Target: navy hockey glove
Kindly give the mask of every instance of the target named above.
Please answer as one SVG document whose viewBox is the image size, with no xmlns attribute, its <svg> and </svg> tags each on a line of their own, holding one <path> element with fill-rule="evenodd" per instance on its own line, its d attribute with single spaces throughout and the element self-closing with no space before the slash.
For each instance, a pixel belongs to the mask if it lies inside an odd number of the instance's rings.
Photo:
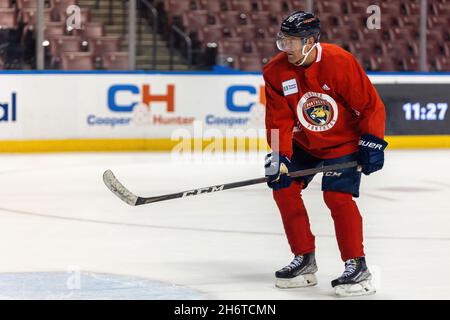
<svg viewBox="0 0 450 320">
<path fill-rule="evenodd" d="M 383 168 L 384 161 L 384 151 L 388 144 L 386 141 L 375 136 L 369 134 L 365 134 L 360 138 L 359 143 L 358 163 L 362 168 L 362 172 L 366 175 L 370 174 Z"/>
<path fill-rule="evenodd" d="M 269 187 L 276 191 L 280 189 L 289 187 L 293 180 L 287 174 L 289 170 L 291 163 L 289 158 L 278 153 L 269 153 L 265 159 L 265 175 L 267 179 L 267 183 Z"/>
</svg>

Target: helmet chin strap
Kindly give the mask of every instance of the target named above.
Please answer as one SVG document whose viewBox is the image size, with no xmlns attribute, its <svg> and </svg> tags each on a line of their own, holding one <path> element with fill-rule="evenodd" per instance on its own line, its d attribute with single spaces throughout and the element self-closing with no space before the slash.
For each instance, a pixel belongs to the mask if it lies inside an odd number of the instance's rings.
<svg viewBox="0 0 450 320">
<path fill-rule="evenodd" d="M 312 51 L 317 45 L 317 43 L 314 43 L 310 49 L 306 52 L 305 51 L 306 46 L 303 46 L 302 51 L 303 56 L 304 54 L 304 58 L 303 58 L 300 63 L 300 60 L 294 63 L 295 66 L 302 66 L 305 62 L 309 55 Z"/>
</svg>

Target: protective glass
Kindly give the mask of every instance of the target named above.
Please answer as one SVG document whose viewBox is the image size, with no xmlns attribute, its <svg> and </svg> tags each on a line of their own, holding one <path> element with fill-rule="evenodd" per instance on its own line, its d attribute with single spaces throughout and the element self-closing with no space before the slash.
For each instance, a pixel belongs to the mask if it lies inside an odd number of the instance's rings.
<svg viewBox="0 0 450 320">
<path fill-rule="evenodd" d="M 287 52 L 288 51 L 295 51 L 302 50 L 303 48 L 303 40 L 304 39 L 290 36 L 287 36 L 281 32 L 278 32 L 276 40 L 277 48 L 281 51 Z"/>
</svg>

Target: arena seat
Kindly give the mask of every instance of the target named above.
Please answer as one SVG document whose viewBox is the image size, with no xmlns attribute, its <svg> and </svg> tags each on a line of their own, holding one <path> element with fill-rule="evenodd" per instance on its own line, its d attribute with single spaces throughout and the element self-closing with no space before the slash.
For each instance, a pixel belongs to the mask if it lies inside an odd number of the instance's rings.
<svg viewBox="0 0 450 320">
<path fill-rule="evenodd" d="M 417 57 L 419 52 L 419 48 L 417 43 L 411 41 L 403 40 L 401 41 L 396 41 L 383 43 L 383 46 L 385 49 L 384 53 L 399 57 Z"/>
<path fill-rule="evenodd" d="M 343 20 L 341 16 L 337 16 L 333 14 L 327 13 L 321 13 L 320 17 L 321 27 L 322 28 L 329 28 L 343 25 L 344 24 Z"/>
<path fill-rule="evenodd" d="M 182 18 L 183 24 L 188 32 L 194 32 L 204 27 L 204 26 L 217 24 L 219 20 L 215 13 L 204 10 L 197 10 L 182 14 Z"/>
<path fill-rule="evenodd" d="M 251 54 L 253 55 L 258 53 L 257 47 L 254 41 L 249 39 L 243 39 L 242 54 L 245 55 Z"/>
<path fill-rule="evenodd" d="M 436 7 L 437 9 L 437 14 L 441 16 L 443 16 L 450 17 L 450 2 L 448 1 L 444 2 L 438 3 Z"/>
<path fill-rule="evenodd" d="M 267 29 L 272 23 L 271 18 L 271 13 L 268 11 L 260 11 L 258 12 L 253 12 L 249 14 L 251 21 L 251 23 L 261 28 Z"/>
<path fill-rule="evenodd" d="M 448 57 L 442 57 L 440 58 L 435 58 L 434 61 L 434 66 L 437 72 L 438 71 L 446 71 L 446 72 L 450 71 L 450 58 Z"/>
<path fill-rule="evenodd" d="M 399 70 L 400 68 L 401 61 L 397 61 L 394 57 L 394 59 L 389 56 L 378 56 L 376 57 L 371 57 L 370 60 L 371 69 L 375 71 L 388 71 Z"/>
<path fill-rule="evenodd" d="M 22 17 L 22 21 L 27 24 L 29 24 L 36 25 L 37 21 L 37 9 L 28 7 L 21 10 L 20 13 Z M 44 21 L 46 22 L 50 22 L 58 19 L 52 19 L 52 14 L 56 14 L 53 10 L 49 8 L 45 8 L 44 11 Z"/>
<path fill-rule="evenodd" d="M 404 15 L 404 11 L 403 13 L 400 4 L 396 1 L 382 1 L 380 5 L 381 13 L 383 16 L 387 14 L 391 15 L 398 16 Z"/>
<path fill-rule="evenodd" d="M 52 0 L 53 6 L 56 9 L 62 12 L 67 10 L 68 7 L 72 5 L 76 5 L 77 4 L 77 0 Z"/>
<path fill-rule="evenodd" d="M 47 40 L 52 37 L 59 36 L 63 36 L 65 32 L 65 24 L 62 22 L 47 22 L 44 26 L 44 36 Z"/>
<path fill-rule="evenodd" d="M 358 30 L 365 30 L 363 29 L 369 30 L 366 25 L 366 20 L 367 16 L 363 14 L 357 13 L 348 13 L 350 14 L 346 14 L 341 17 L 336 17 L 336 19 L 343 21 L 337 25 L 340 26 L 349 26 L 353 29 Z"/>
<path fill-rule="evenodd" d="M 352 41 L 357 41 L 364 38 L 362 37 L 361 31 L 352 27 L 347 25 L 342 26 L 329 28 L 327 31 L 330 38 L 331 39 L 341 39 L 347 42 Z"/>
<path fill-rule="evenodd" d="M 94 68 L 93 58 L 92 53 L 88 52 L 64 52 L 61 56 L 61 65 L 63 70 L 93 70 Z"/>
<path fill-rule="evenodd" d="M 231 10 L 231 6 L 228 0 L 200 0 L 201 6 L 201 8 L 207 10 L 207 11 L 216 13 Z"/>
<path fill-rule="evenodd" d="M 16 10 L 13 8 L 0 8 L 0 28 L 13 28 L 16 26 L 17 22 L 17 17 Z"/>
<path fill-rule="evenodd" d="M 129 66 L 129 56 L 127 52 L 106 52 L 102 54 L 102 64 L 103 68 L 110 70 L 128 70 Z"/>
<path fill-rule="evenodd" d="M 427 28 L 432 29 L 441 29 L 448 28 L 450 21 L 450 16 L 428 16 L 427 19 Z"/>
<path fill-rule="evenodd" d="M 259 55 L 245 55 L 239 57 L 239 69 L 243 71 L 260 71 L 262 68 L 262 63 L 261 56 Z"/>
<path fill-rule="evenodd" d="M 196 10 L 201 8 L 199 2 L 195 0 L 184 1 L 176 0 L 165 0 L 165 9 L 172 15 L 181 15 L 181 14 L 192 10 Z"/>
<path fill-rule="evenodd" d="M 279 51 L 276 46 L 276 44 L 274 40 L 268 39 L 263 39 L 265 40 L 260 40 L 256 41 L 256 45 L 258 49 L 262 56 L 266 58 L 271 57 L 278 53 Z"/>
<path fill-rule="evenodd" d="M 290 1 L 283 1 L 281 0 L 277 1 L 267 0 L 263 0 L 262 3 L 262 10 L 270 12 L 274 14 L 283 13 L 288 12 L 292 10 L 301 10 L 301 8 L 299 7 L 295 7 L 293 8 L 289 2 Z"/>
<path fill-rule="evenodd" d="M 286 12 L 289 11 L 297 10 L 301 10 L 305 11 L 307 9 L 307 5 L 306 1 L 302 0 L 291 0 L 288 9 Z M 317 3 L 314 3 L 314 11 L 317 12 Z"/>
<path fill-rule="evenodd" d="M 49 39 L 50 45 L 50 52 L 53 57 L 60 57 L 62 53 L 67 52 L 76 52 L 81 51 L 81 38 L 77 36 L 54 36 Z"/>
<path fill-rule="evenodd" d="M 432 41 L 427 41 L 427 56 L 428 58 L 432 57 L 436 58 L 449 56 L 448 55 L 448 45 L 445 43 L 438 42 Z"/>
<path fill-rule="evenodd" d="M 251 23 L 249 17 L 246 13 L 242 13 L 237 11 L 225 11 L 227 12 L 222 12 L 218 14 L 219 19 L 221 24 L 226 26 L 229 27 L 234 27 L 240 25 L 246 25 Z"/>
<path fill-rule="evenodd" d="M 418 38 L 418 31 L 414 28 L 409 28 L 405 27 L 403 28 L 394 28 L 389 31 L 391 35 L 392 39 L 390 40 L 414 40 Z"/>
<path fill-rule="evenodd" d="M 419 62 L 417 58 L 413 57 L 407 57 L 409 58 L 404 58 L 402 61 L 403 66 L 402 71 L 418 71 L 419 69 Z"/>
<path fill-rule="evenodd" d="M 112 36 L 104 36 L 100 37 L 92 38 L 89 41 L 89 48 L 91 52 L 92 52 L 94 57 L 101 57 L 104 53 L 109 52 L 119 52 L 120 50 L 120 45 L 121 39 L 120 37 Z"/>
<path fill-rule="evenodd" d="M 104 28 L 103 23 L 99 22 L 91 22 L 87 23 L 82 26 L 83 28 L 81 34 L 82 38 L 85 39 L 90 39 L 99 38 L 103 36 L 104 36 Z"/>
<path fill-rule="evenodd" d="M 437 29 L 428 29 L 427 32 L 427 40 L 430 41 L 442 42 L 446 42 L 445 35 L 445 34 L 442 29 L 439 29 L 435 28 Z"/>
<path fill-rule="evenodd" d="M 384 28 L 396 28 L 394 27 L 402 28 L 404 27 L 404 23 L 402 17 L 397 15 L 392 15 L 388 13 L 384 15 L 384 17 L 381 22 L 381 27 Z"/>
<path fill-rule="evenodd" d="M 233 28 L 229 28 L 222 25 L 211 25 L 209 26 L 203 27 L 202 29 L 198 31 L 198 36 L 200 41 L 202 41 L 205 45 L 208 43 L 216 43 L 221 40 L 227 38 L 232 38 L 236 36 L 234 32 L 235 32 Z"/>
<path fill-rule="evenodd" d="M 318 8 L 321 13 L 327 13 L 331 14 L 335 16 L 342 16 L 343 10 L 341 3 L 338 1 L 331 1 L 325 0 L 327 1 L 322 1 L 318 2 Z"/>
<path fill-rule="evenodd" d="M 11 8 L 12 6 L 12 0 L 0 0 L 0 8 Z"/>
<path fill-rule="evenodd" d="M 408 16 L 419 16 L 420 14 L 420 5 L 419 1 L 403 1 L 401 5 L 402 9 L 406 14 Z"/>
<path fill-rule="evenodd" d="M 368 41 L 361 41 L 357 42 L 351 42 L 348 44 L 350 51 L 351 52 L 355 54 L 355 53 L 359 52 L 366 53 L 370 53 L 368 52 L 378 55 L 382 55 L 388 53 L 387 49 L 383 44 L 383 43 Z"/>
<path fill-rule="evenodd" d="M 243 50 L 243 43 L 242 39 L 238 38 L 232 38 L 234 39 L 220 40 L 218 43 L 218 52 L 221 54 L 231 54 L 238 55 L 242 54 Z"/>
<path fill-rule="evenodd" d="M 248 13 L 259 10 L 260 6 L 259 2 L 255 1 L 241 0 L 231 0 L 230 2 L 232 11 L 237 11 L 243 13 Z"/>
<path fill-rule="evenodd" d="M 37 8 L 38 4 L 38 0 L 16 0 L 16 2 L 18 9 L 29 8 Z"/>
<path fill-rule="evenodd" d="M 244 39 L 252 39 L 252 40 L 256 38 L 256 26 L 254 25 L 245 25 L 241 26 L 238 26 L 235 28 L 237 36 Z"/>
</svg>

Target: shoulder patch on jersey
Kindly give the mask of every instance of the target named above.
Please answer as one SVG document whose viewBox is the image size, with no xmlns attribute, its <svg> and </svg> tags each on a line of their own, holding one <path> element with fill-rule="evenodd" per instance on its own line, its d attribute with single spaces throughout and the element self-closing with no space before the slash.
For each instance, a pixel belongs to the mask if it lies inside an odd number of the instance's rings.
<svg viewBox="0 0 450 320">
<path fill-rule="evenodd" d="M 298 93 L 298 86 L 295 78 L 282 82 L 282 86 L 284 94 L 284 96 L 290 95 L 291 94 Z"/>
</svg>

